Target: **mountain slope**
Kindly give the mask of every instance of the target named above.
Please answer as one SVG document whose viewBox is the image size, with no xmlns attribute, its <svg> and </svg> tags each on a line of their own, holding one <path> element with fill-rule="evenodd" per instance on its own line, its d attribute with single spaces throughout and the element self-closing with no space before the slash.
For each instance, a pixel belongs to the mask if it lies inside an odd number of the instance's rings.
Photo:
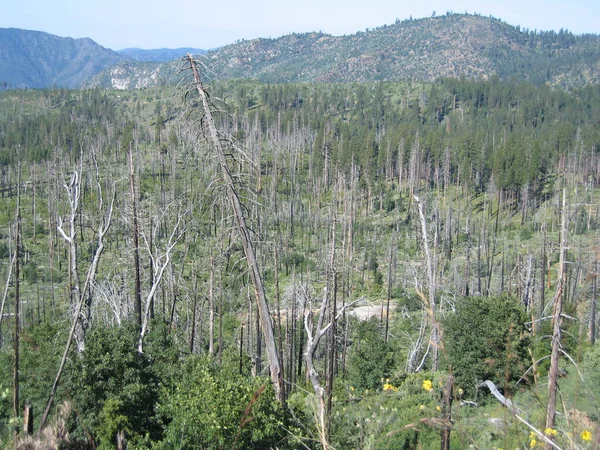
<svg viewBox="0 0 600 450">
<path fill-rule="evenodd" d="M 431 81 L 439 77 L 487 78 L 495 75 L 503 79 L 517 78 L 540 84 L 573 86 L 600 82 L 600 37 L 596 35 L 575 36 L 567 32 L 547 32 L 535 33 L 512 26 L 494 18 L 465 14 L 450 14 L 445 16 L 405 21 L 348 36 L 333 36 L 320 33 L 291 34 L 277 39 L 257 39 L 239 42 L 208 53 L 204 57 L 205 63 L 216 78 L 252 78 L 271 83 L 300 82 L 335 82 L 412 79 L 422 81 Z M 136 80 L 135 64 L 120 67 L 120 83 L 130 85 L 148 85 L 149 79 L 145 81 Z M 174 78 L 177 71 L 172 62 L 159 67 L 162 79 L 171 73 Z M 91 85 L 103 85 L 109 77 L 103 76 L 90 81 Z"/>
<path fill-rule="evenodd" d="M 203 54 L 207 52 L 205 50 L 194 48 L 182 48 L 170 49 L 166 48 L 158 49 L 151 49 L 147 50 L 138 48 L 128 48 L 117 51 L 117 53 L 121 54 L 136 61 L 143 62 L 167 62 L 184 56 L 189 53 L 194 54 Z"/>
<path fill-rule="evenodd" d="M 79 39 L 65 38 L 38 31 L 33 31 L 10 28 L 0 28 L 0 84 L 15 88 L 42 88 L 54 85 L 69 87 L 78 87 L 87 79 L 107 68 L 125 60 L 125 57 L 101 46 L 87 38 Z"/>
</svg>

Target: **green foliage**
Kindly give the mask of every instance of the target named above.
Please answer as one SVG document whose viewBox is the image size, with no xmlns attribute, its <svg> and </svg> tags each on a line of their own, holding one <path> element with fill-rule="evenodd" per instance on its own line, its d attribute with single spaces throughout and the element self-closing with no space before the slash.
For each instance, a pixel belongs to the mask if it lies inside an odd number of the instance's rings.
<svg viewBox="0 0 600 450">
<path fill-rule="evenodd" d="M 528 363 L 527 348 L 529 341 L 528 334 L 524 324 L 527 319 L 525 312 L 517 300 L 507 296 L 499 297 L 468 297 L 460 299 L 456 305 L 456 312 L 447 316 L 443 321 L 443 337 L 449 365 L 455 377 L 456 386 L 462 388 L 467 395 L 472 396 L 476 394 L 476 386 L 482 381 L 489 379 L 501 388 L 510 389 L 512 382 L 517 381 L 525 371 Z"/>
<path fill-rule="evenodd" d="M 586 402 L 589 405 L 588 410 L 588 415 L 597 421 L 600 419 L 600 393 L 597 387 L 600 386 L 600 346 L 596 345 L 588 350 L 584 354 L 582 367 L 585 381 L 582 388 Z"/>
<path fill-rule="evenodd" d="M 114 398 L 110 398 L 105 403 L 99 415 L 99 425 L 97 429 L 97 435 L 100 440 L 100 444 L 97 450 L 111 450 L 115 448 L 118 433 L 123 433 L 127 435 L 131 434 L 131 428 L 128 417 L 123 412 L 123 405 L 122 401 Z"/>
<path fill-rule="evenodd" d="M 0 443 L 2 443 L 2 436 L 8 436 L 10 430 L 8 426 L 12 411 L 10 400 L 10 387 L 5 387 L 0 383 Z"/>
<path fill-rule="evenodd" d="M 20 392 L 21 400 L 29 402 L 33 407 L 36 413 L 35 420 L 35 426 L 41 415 L 36 412 L 43 411 L 48 397 L 48 392 L 56 374 L 57 366 L 66 337 L 65 330 L 60 328 L 65 324 L 59 322 L 44 322 L 29 327 L 21 333 L 20 354 Z M 11 345 L 5 345 L 0 353 L 0 379 L 4 388 L 9 389 L 7 385 L 13 376 L 14 364 L 14 357 Z M 9 398 L 0 399 L 0 434 L 3 425 L 12 415 L 12 403 Z M 12 394 L 12 382 L 10 388 Z"/>
<path fill-rule="evenodd" d="M 77 434 L 86 430 L 106 439 L 119 423 L 126 427 L 133 433 L 126 436 L 128 440 L 148 434 L 156 440 L 161 434 L 161 424 L 155 413 L 155 404 L 159 390 L 159 379 L 155 374 L 147 356 L 137 351 L 137 326 L 132 323 L 125 323 L 118 327 L 94 327 L 86 337 L 86 347 L 84 353 L 72 355 L 72 362 L 65 373 L 63 388 L 73 400 L 79 412 Z"/>
<path fill-rule="evenodd" d="M 177 337 L 163 316 L 158 316 L 150 321 L 149 331 L 144 342 L 144 353 L 152 367 L 152 371 L 162 384 L 171 385 L 178 376 L 180 365 L 180 352 L 176 343 Z"/>
<path fill-rule="evenodd" d="M 221 369 L 206 357 L 189 357 L 183 365 L 177 381 L 172 388 L 164 389 L 161 395 L 160 413 L 166 417 L 169 423 L 165 431 L 164 440 L 156 447 L 168 449 L 189 449 L 202 448 L 209 449 L 230 448 L 270 448 L 285 438 L 283 409 L 274 399 L 274 393 L 269 381 L 264 379 L 241 376 L 236 371 Z"/>
<path fill-rule="evenodd" d="M 386 343 L 381 334 L 379 327 L 379 321 L 375 319 L 356 323 L 353 327 L 352 343 L 348 351 L 347 379 L 349 384 L 357 389 L 376 389 L 381 386 L 381 379 L 389 377 L 393 366 L 394 358 L 394 352 L 390 345 Z"/>
</svg>

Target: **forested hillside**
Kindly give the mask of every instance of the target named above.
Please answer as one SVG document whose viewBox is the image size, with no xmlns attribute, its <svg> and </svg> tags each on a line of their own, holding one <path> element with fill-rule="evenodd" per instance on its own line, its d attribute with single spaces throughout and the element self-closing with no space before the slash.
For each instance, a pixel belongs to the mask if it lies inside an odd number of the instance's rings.
<svg viewBox="0 0 600 450">
<path fill-rule="evenodd" d="M 504 81 L 517 80 L 566 88 L 598 83 L 600 70 L 600 37 L 596 35 L 575 35 L 567 30 L 553 31 L 530 30 L 507 24 L 496 18 L 449 12 L 442 16 L 402 21 L 344 36 L 334 36 L 318 32 L 289 34 L 275 39 L 260 38 L 240 41 L 207 53 L 202 61 L 216 79 L 239 78 L 255 79 L 265 83 L 399 81 L 404 80 L 432 82 L 440 77 L 487 79 L 496 76 Z M 122 63 L 95 76 L 87 83 L 88 87 L 156 86 L 162 83 L 177 83 L 178 62 L 152 66 Z"/>
<path fill-rule="evenodd" d="M 600 184 L 600 84 L 565 91 L 492 77 L 487 82 L 445 78 L 433 83 L 389 82 L 270 85 L 244 79 L 212 83 L 205 91 L 189 77 L 191 89 L 164 87 L 125 91 L 64 89 L 0 93 L 0 239 L 2 299 L 0 334 L 0 434 L 3 444 L 34 442 L 23 433 L 23 403 L 32 404 L 35 432 L 45 420 L 40 440 L 64 448 L 350 448 L 395 449 L 441 448 L 530 448 L 552 441 L 559 448 L 595 448 L 598 442 L 600 352 L 595 344 Z M 557 376 L 561 377 L 551 423 L 546 418 Z M 490 385 L 515 403 L 507 409 L 490 394 Z M 269 311 L 259 306 L 263 292 Z"/>
</svg>

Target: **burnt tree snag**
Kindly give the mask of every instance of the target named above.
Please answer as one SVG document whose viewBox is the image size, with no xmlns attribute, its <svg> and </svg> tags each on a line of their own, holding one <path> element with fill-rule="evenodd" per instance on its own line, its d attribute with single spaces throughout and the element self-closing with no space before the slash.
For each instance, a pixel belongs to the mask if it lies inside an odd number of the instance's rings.
<svg viewBox="0 0 600 450">
<path fill-rule="evenodd" d="M 277 400 L 283 403 L 285 394 L 283 378 L 273 327 L 260 270 L 242 206 L 230 168 L 226 158 L 224 146 L 214 121 L 212 110 L 206 91 L 202 83 L 196 62 L 190 54 L 185 58 L 193 75 L 193 84 L 200 98 L 204 115 L 203 118 L 220 167 L 222 181 L 225 185 L 228 200 L 235 218 L 238 233 L 242 241 L 243 250 L 246 258 L 252 282 L 254 287 L 262 331 L 266 348 L 271 377 Z"/>
</svg>

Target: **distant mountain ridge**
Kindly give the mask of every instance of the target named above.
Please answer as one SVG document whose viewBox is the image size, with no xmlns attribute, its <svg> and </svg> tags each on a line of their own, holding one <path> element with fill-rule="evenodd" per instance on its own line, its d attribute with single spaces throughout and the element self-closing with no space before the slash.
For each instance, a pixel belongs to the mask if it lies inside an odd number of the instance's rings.
<svg viewBox="0 0 600 450">
<path fill-rule="evenodd" d="M 213 79 L 249 78 L 268 83 L 311 82 L 355 82 L 385 80 L 432 81 L 440 77 L 464 77 L 474 79 L 485 79 L 496 76 L 502 80 L 515 79 L 563 87 L 600 83 L 600 36 L 590 34 L 577 36 L 567 31 L 534 32 L 507 24 L 498 19 L 476 15 L 450 13 L 443 16 L 406 20 L 345 36 L 336 36 L 320 33 L 289 34 L 276 39 L 243 40 L 200 56 Z M 0 88 L 42 88 L 54 85 L 72 87 L 140 88 L 178 82 L 182 75 L 180 58 L 187 53 L 202 54 L 202 50 L 191 48 L 146 50 L 126 49 L 117 52 L 104 48 L 90 39 L 63 38 L 42 32 L 0 28 Z"/>
<path fill-rule="evenodd" d="M 12 88 L 43 88 L 55 85 L 74 88 L 81 86 L 84 81 L 105 69 L 125 60 L 126 58 L 109 49 L 104 48 L 88 38 L 77 39 L 61 37 L 43 32 L 9 28 L 0 28 L 0 86 Z"/>
<path fill-rule="evenodd" d="M 203 54 L 208 51 L 196 48 L 181 47 L 183 48 L 170 49 L 166 48 L 156 49 L 152 49 L 128 48 L 116 51 L 120 54 L 124 55 L 136 61 L 143 62 L 168 62 L 182 57 L 189 53 L 196 55 L 197 54 Z"/>
<path fill-rule="evenodd" d="M 576 36 L 566 31 L 533 33 L 505 23 L 498 19 L 468 14 L 448 14 L 443 16 L 403 21 L 347 36 L 334 36 L 321 33 L 290 34 L 276 39 L 257 39 L 238 42 L 207 53 L 202 58 L 214 78 L 251 78 L 270 83 L 305 82 L 340 82 L 390 80 L 403 80 L 432 81 L 440 77 L 454 77 L 515 79 L 564 87 L 579 86 L 600 81 L 600 35 Z M 175 82 L 180 63 L 168 62 L 142 71 L 134 64 L 122 64 L 97 75 L 88 82 L 88 86 L 148 86 L 152 76 L 157 84 Z"/>
</svg>

